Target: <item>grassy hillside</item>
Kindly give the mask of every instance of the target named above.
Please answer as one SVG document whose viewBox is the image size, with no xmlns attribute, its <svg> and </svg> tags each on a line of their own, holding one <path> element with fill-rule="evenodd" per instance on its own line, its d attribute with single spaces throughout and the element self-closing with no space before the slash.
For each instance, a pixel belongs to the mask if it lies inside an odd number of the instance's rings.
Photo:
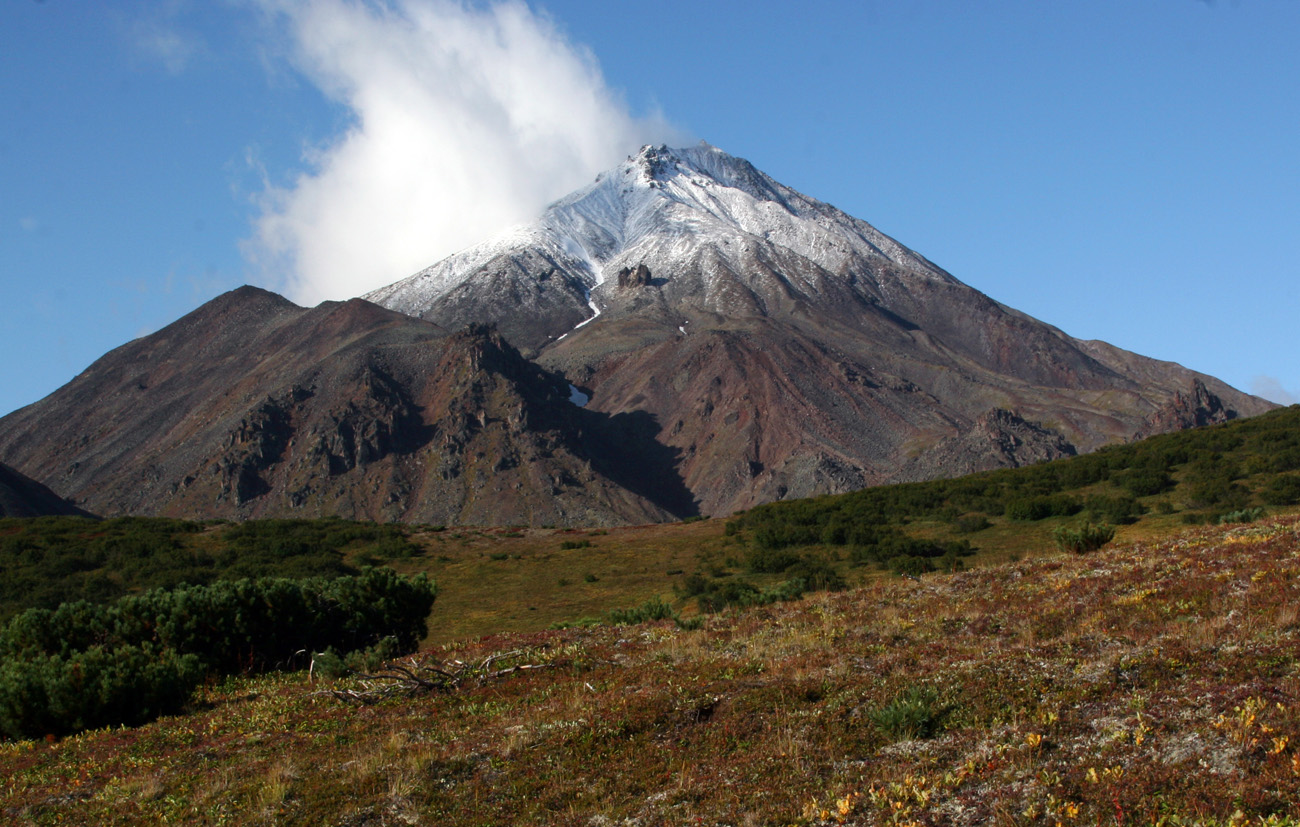
<svg viewBox="0 0 1300 827">
<path fill-rule="evenodd" d="M 71 599 L 108 600 L 153 587 L 249 576 L 299 576 L 352 573 L 365 564 L 384 563 L 406 573 L 428 572 L 440 586 L 426 643 L 435 644 L 508 631 L 529 633 L 661 599 L 686 618 L 732 597 L 774 591 L 797 577 L 824 586 L 826 568 L 849 587 L 870 584 L 893 573 L 977 567 L 1026 559 L 1056 549 L 1055 532 L 1089 523 L 1112 526 L 1117 542 L 1159 539 L 1193 524 L 1300 512 L 1300 405 L 1247 420 L 1161 436 L 1063 461 L 942 481 L 902 485 L 760 507 L 732 519 L 593 530 L 373 525 L 338 521 L 255 521 L 238 525 L 129 518 L 101 521 L 66 518 L 0 521 L 0 621 L 29 606 L 52 607 Z"/>
<path fill-rule="evenodd" d="M 864 585 L 897 572 L 911 573 L 1013 562 L 1057 549 L 1057 534 L 1091 524 L 1114 528 L 1117 541 L 1154 540 L 1194 525 L 1296 513 L 1300 495 L 1300 405 L 1225 425 L 1165 435 L 1068 460 L 941 481 L 868 489 L 850 494 L 760 506 L 731 520 L 591 531 L 504 529 L 461 529 L 411 534 L 426 552 L 396 564 L 403 571 L 425 571 L 438 580 L 440 589 L 430 634 L 431 644 L 500 631 L 529 631 L 661 597 L 687 616 L 699 611 L 700 597 L 743 582 L 770 590 L 812 562 L 830 567 L 847 585 Z"/>
<path fill-rule="evenodd" d="M 304 673 L 233 679 L 208 687 L 189 713 L 133 729 L 93 731 L 64 740 L 0 744 L 0 810 L 11 823 L 118 824 L 675 824 L 1007 824 L 1294 824 L 1300 798 L 1300 521 L 1290 518 L 1236 526 L 1195 527 L 1158 542 L 1123 542 L 1089 555 L 1048 552 L 1017 562 L 909 578 L 876 578 L 867 587 L 713 616 L 691 631 L 664 622 L 501 635 L 430 650 L 424 656 L 451 670 L 498 657 L 459 687 L 360 705 L 337 696 L 368 689 L 359 677 L 314 681 Z"/>
</svg>

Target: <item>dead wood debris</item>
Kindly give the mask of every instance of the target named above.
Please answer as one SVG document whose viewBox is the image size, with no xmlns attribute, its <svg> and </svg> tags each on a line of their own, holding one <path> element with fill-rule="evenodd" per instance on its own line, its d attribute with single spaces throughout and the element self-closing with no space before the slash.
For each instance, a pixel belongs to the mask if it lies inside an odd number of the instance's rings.
<svg viewBox="0 0 1300 827">
<path fill-rule="evenodd" d="M 357 677 L 358 686 L 354 688 L 332 688 L 315 694 L 329 695 L 348 703 L 369 704 L 396 697 L 408 697 L 423 694 L 453 692 L 468 684 L 480 685 L 516 673 L 554 667 L 556 663 L 511 663 L 531 653 L 527 650 L 514 650 L 509 652 L 495 653 L 477 661 L 469 662 L 454 660 L 443 662 L 428 656 L 422 657 L 413 656 L 389 663 L 373 674 L 362 674 Z"/>
</svg>

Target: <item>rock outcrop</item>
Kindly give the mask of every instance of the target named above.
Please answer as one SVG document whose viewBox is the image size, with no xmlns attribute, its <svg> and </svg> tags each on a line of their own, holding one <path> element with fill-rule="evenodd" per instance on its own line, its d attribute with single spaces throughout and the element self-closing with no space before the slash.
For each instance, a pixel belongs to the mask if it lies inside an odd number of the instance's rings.
<svg viewBox="0 0 1300 827">
<path fill-rule="evenodd" d="M 1238 417 L 1238 413 L 1225 405 L 1222 399 L 1210 391 L 1199 378 L 1194 378 L 1188 393 L 1176 392 L 1171 399 L 1147 417 L 1144 427 L 1134 435 L 1133 439 L 1140 439 L 1151 435 L 1189 428 L 1226 422 Z"/>
<path fill-rule="evenodd" d="M 1013 412 L 996 408 L 982 415 L 965 431 L 943 440 L 918 454 L 896 476 L 897 481 L 920 481 L 948 475 L 961 475 L 999 468 L 1012 468 L 1076 455 L 1078 450 L 1059 433 L 1038 423 L 1029 422 Z"/>
<path fill-rule="evenodd" d="M 618 270 L 617 279 L 618 286 L 623 289 L 631 289 L 648 286 L 652 283 L 650 270 L 643 262 L 634 268 L 625 267 Z"/>
</svg>

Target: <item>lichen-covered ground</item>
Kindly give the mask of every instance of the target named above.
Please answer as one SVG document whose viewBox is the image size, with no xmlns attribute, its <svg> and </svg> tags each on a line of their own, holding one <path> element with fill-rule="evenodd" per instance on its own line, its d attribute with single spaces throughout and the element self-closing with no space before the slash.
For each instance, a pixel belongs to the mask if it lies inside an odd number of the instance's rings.
<svg viewBox="0 0 1300 827">
<path fill-rule="evenodd" d="M 881 581 L 859 590 L 709 618 L 701 629 L 683 630 L 668 622 L 494 637 L 425 654 L 472 663 L 493 652 L 524 650 L 499 664 L 550 665 L 439 693 L 359 705 L 338 700 L 329 690 L 360 687 L 356 679 L 313 682 L 303 673 L 229 682 L 206 689 L 188 714 L 135 729 L 95 731 L 61 741 L 0 744 L 0 818 L 11 824 L 567 824 L 578 825 L 923 824 L 1300 824 L 1300 755 L 1300 522 L 1290 519 L 1196 530 L 1156 543 L 1117 546 L 1084 556 L 1055 555 L 951 575 Z"/>
</svg>

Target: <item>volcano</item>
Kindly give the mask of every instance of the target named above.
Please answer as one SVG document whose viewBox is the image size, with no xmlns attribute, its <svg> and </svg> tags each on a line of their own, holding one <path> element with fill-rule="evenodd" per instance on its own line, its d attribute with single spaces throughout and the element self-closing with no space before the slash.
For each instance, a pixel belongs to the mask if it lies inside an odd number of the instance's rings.
<svg viewBox="0 0 1300 827">
<path fill-rule="evenodd" d="M 516 227 L 362 298 L 305 309 L 267 291 L 246 287 L 217 298 L 169 327 L 108 354 L 51 396 L 0 420 L 0 460 L 95 513 L 214 517 L 329 516 L 415 522 L 546 525 L 608 524 L 727 514 L 762 503 L 1049 460 L 1163 431 L 1254 415 L 1275 406 L 1202 374 L 1095 341 L 1081 341 L 992 299 L 860 220 L 776 182 L 749 163 L 705 144 L 681 149 L 649 146 L 549 208 L 532 224 Z"/>
<path fill-rule="evenodd" d="M 472 322 L 493 324 L 527 355 L 566 375 L 589 396 L 592 410 L 647 412 L 662 428 L 661 441 L 680 454 L 680 473 L 705 513 L 726 513 L 768 501 L 1038 462 L 1177 427 L 1263 412 L 1273 405 L 1178 365 L 1152 360 L 1097 341 L 1081 341 L 986 296 L 863 221 L 778 183 L 748 162 L 703 143 L 683 150 L 648 146 L 585 188 L 553 204 L 532 224 L 515 228 L 365 297 L 386 307 L 452 328 Z"/>
</svg>

